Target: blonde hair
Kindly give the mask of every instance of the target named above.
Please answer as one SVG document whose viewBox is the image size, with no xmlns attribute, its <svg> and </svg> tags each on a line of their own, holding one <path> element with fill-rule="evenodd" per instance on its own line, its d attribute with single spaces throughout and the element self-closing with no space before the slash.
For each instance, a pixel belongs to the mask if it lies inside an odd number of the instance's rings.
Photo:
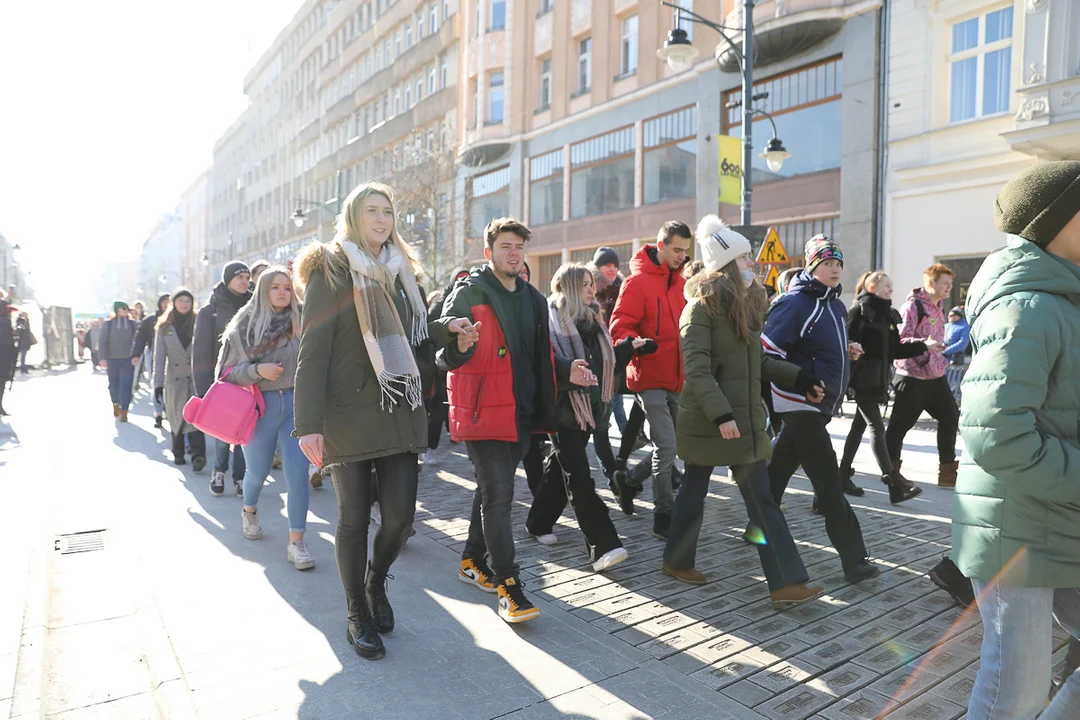
<svg viewBox="0 0 1080 720">
<path fill-rule="evenodd" d="M 596 310 L 584 304 L 583 287 L 586 275 L 595 283 L 591 270 L 581 263 L 568 263 L 561 266 L 555 273 L 551 281 L 551 298 L 554 302 L 561 322 L 568 326 L 576 326 L 578 322 L 596 321 Z"/>
<path fill-rule="evenodd" d="M 873 292 L 870 288 L 876 288 L 880 284 L 882 280 L 889 276 L 882 270 L 864 272 L 857 281 L 854 292 L 856 298 L 865 290 L 869 292 Z"/>
<path fill-rule="evenodd" d="M 389 202 L 394 222 L 389 239 L 410 263 L 414 274 L 418 277 L 423 276 L 423 269 L 413 250 L 403 239 L 398 231 L 398 220 L 394 192 L 389 185 L 376 182 L 368 182 L 357 187 L 347 196 L 335 221 L 335 236 L 330 245 L 351 242 L 373 258 L 378 258 L 363 230 L 363 202 L 371 195 L 376 194 L 382 196 Z M 339 285 L 348 275 L 348 262 L 340 253 L 330 253 L 329 263 L 333 272 L 327 274 L 327 279 L 332 289 L 337 290 Z M 377 261 L 376 266 L 383 269 L 383 277 L 379 282 L 388 287 L 392 287 L 396 279 Z"/>
<path fill-rule="evenodd" d="M 277 276 L 284 276 L 290 284 L 291 294 L 289 310 L 291 314 L 292 336 L 299 339 L 301 313 L 296 289 L 287 268 L 283 266 L 270 266 L 260 275 L 251 298 L 235 315 L 229 323 L 223 335 L 222 344 L 227 339 L 231 339 L 245 349 L 251 350 L 260 342 L 268 329 L 275 311 L 270 301 L 270 287 Z M 240 337 L 240 326 L 246 320 L 247 328 L 243 338 Z"/>
</svg>

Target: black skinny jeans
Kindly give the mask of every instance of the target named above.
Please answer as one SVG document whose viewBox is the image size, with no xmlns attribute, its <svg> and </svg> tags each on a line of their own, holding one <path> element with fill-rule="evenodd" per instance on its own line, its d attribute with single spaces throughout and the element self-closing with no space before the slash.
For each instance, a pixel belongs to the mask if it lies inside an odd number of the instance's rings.
<svg viewBox="0 0 1080 720">
<path fill-rule="evenodd" d="M 465 442 L 476 475 L 477 487 L 474 494 L 468 535 L 462 557 L 466 559 L 483 560 L 486 555 L 490 555 L 490 566 L 497 584 L 520 572 L 515 560 L 515 550 L 511 517 L 516 469 L 530 447 L 531 437 L 528 428 L 518 427 L 518 442 L 489 440 Z"/>
<path fill-rule="evenodd" d="M 535 497 L 543 482 L 543 468 L 546 451 L 546 435 L 534 434 L 531 438 L 529 448 L 522 460 L 530 493 Z"/>
<path fill-rule="evenodd" d="M 906 433 L 915 425 L 924 409 L 937 421 L 937 443 L 940 463 L 945 464 L 954 462 L 956 458 L 956 439 L 958 428 L 959 410 L 945 377 L 929 380 L 924 380 L 906 376 L 898 376 L 894 384 L 895 396 L 890 422 L 885 437 L 889 456 L 892 461 L 899 461 Z"/>
<path fill-rule="evenodd" d="M 591 433 L 577 429 L 560 428 L 557 435 L 558 453 L 549 460 L 543 476 L 543 482 L 536 494 L 526 522 L 527 531 L 533 535 L 542 535 L 550 533 L 569 500 L 587 544 L 591 559 L 595 560 L 605 553 L 622 546 L 606 505 L 597 495 L 586 448 Z"/>
<path fill-rule="evenodd" d="M 368 533 L 371 508 L 377 481 L 382 521 L 376 533 L 370 564 L 372 570 L 381 573 L 388 572 L 408 537 L 414 518 L 418 478 L 418 460 L 416 454 L 407 452 L 373 459 L 331 466 L 331 473 L 335 486 L 339 512 L 338 524 L 335 539 L 335 552 L 340 576 L 346 595 L 350 617 L 357 612 L 356 601 L 364 596 L 366 570 L 368 563 Z"/>
<path fill-rule="evenodd" d="M 596 427 L 592 434 L 594 449 L 601 466 L 602 471 L 606 478 L 610 478 L 616 467 L 615 459 L 610 440 L 610 421 L 612 413 L 610 409 L 602 417 L 598 418 Z M 621 397 L 615 396 L 615 402 L 621 402 Z"/>
<path fill-rule="evenodd" d="M 826 425 L 830 418 L 818 411 L 798 411 L 781 414 L 783 425 L 774 447 L 772 460 L 768 467 L 769 482 L 775 501 L 779 505 L 791 477 L 801 464 L 818 498 L 818 507 L 825 519 L 827 533 L 833 546 L 839 554 L 844 570 L 849 571 L 868 556 L 858 520 L 842 491 L 836 457 Z"/>
<path fill-rule="evenodd" d="M 763 531 L 765 542 L 756 545 L 770 591 L 776 591 L 793 584 L 806 581 L 810 578 L 790 532 L 784 515 L 772 494 L 765 461 L 729 467 L 729 476 L 736 484 L 744 500 L 751 523 Z M 675 498 L 670 529 L 663 559 L 669 566 L 678 570 L 687 570 L 695 567 L 697 546 L 702 525 L 704 505 L 713 468 L 687 463 L 682 484 Z"/>
<path fill-rule="evenodd" d="M 891 464 L 885 438 L 885 428 L 880 406 L 876 401 L 862 398 L 857 398 L 856 402 L 858 410 L 854 418 L 845 444 L 843 456 L 840 466 L 841 469 L 850 469 L 862 439 L 865 430 L 868 426 L 871 431 L 871 445 L 876 460 L 883 476 L 891 472 Z M 847 477 L 842 471 L 842 481 Z"/>
</svg>

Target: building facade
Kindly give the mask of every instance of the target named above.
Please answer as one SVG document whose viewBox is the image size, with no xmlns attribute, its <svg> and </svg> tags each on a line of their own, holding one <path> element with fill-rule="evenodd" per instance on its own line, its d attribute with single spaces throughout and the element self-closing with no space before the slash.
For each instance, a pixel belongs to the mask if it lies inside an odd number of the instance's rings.
<svg viewBox="0 0 1080 720">
<path fill-rule="evenodd" d="M 181 196 L 179 210 L 182 255 L 181 276 L 181 284 L 201 300 L 207 296 L 212 285 L 208 266 L 201 260 L 210 246 L 210 211 L 211 195 L 210 172 L 206 170 Z"/>
<path fill-rule="evenodd" d="M 962 304 L 971 281 L 986 255 L 1004 245 L 1005 236 L 995 230 L 993 204 L 996 194 L 1008 180 L 1040 159 L 1080 159 L 1080 92 L 1080 4 L 1066 0 L 945 0 L 929 4 L 912 0 L 893 1 L 890 22 L 887 225 L 885 265 L 902 289 L 921 285 L 921 270 L 935 261 L 945 262 L 957 272 L 952 304 Z"/>
<path fill-rule="evenodd" d="M 314 239 L 329 240 L 341 201 L 357 184 L 374 179 L 393 183 L 398 194 L 403 235 L 421 249 L 426 264 L 436 268 L 442 258 L 454 255 L 454 156 L 457 146 L 457 0 L 307 0 L 247 75 L 243 87 L 251 105 L 216 144 L 211 174 L 210 267 L 218 268 L 229 258 L 287 263 L 304 244 Z"/>
<path fill-rule="evenodd" d="M 677 218 L 693 226 L 703 214 L 719 211 L 728 222 L 738 223 L 738 206 L 720 205 L 716 134 L 740 136 L 741 73 L 733 52 L 708 28 L 682 21 L 701 57 L 691 69 L 677 74 L 655 56 L 673 22 L 672 10 L 644 0 L 514 0 L 463 0 L 462 76 L 458 111 L 461 124 L 467 255 L 481 257 L 483 224 L 502 213 L 524 217 L 534 231 L 529 251 L 534 283 L 544 289 L 557 266 L 566 260 L 588 260 L 599 245 L 613 246 L 625 260 L 643 243 L 652 242 L 663 221 Z M 870 266 L 876 241 L 880 88 L 881 2 L 806 1 L 801 3 L 759 2 L 755 14 L 757 54 L 754 94 L 769 93 L 754 106 L 770 113 L 791 156 L 780 173 L 772 173 L 755 157 L 754 225 L 776 225 L 789 253 L 798 263 L 804 241 L 819 231 L 836 236 L 846 249 L 852 271 Z M 729 0 L 683 0 L 682 7 L 732 27 L 742 27 L 741 11 Z M 772 135 L 769 121 L 760 115 L 754 122 L 755 155 Z"/>
<path fill-rule="evenodd" d="M 144 243 L 139 262 L 139 282 L 138 299 L 143 299 L 144 308 L 151 308 L 155 307 L 157 297 L 164 293 L 170 293 L 184 284 L 183 269 L 185 263 L 183 223 L 178 208 L 175 212 L 166 214 L 155 226 Z"/>
</svg>

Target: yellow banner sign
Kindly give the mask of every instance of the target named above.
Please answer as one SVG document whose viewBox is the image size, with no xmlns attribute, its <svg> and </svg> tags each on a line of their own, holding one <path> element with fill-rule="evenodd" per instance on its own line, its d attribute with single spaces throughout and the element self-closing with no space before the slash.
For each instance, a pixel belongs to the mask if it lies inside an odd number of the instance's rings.
<svg viewBox="0 0 1080 720">
<path fill-rule="evenodd" d="M 741 201 L 742 178 L 741 155 L 742 146 L 739 138 L 717 135 L 719 178 L 719 202 L 734 205 L 740 205 Z"/>
</svg>

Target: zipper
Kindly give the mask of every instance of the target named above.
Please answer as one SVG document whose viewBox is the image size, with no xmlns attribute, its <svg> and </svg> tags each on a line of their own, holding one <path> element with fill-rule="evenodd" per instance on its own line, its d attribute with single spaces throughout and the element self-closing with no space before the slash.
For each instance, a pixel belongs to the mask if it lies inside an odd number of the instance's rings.
<svg viewBox="0 0 1080 720">
<path fill-rule="evenodd" d="M 845 339 L 846 327 L 842 330 L 840 324 L 837 322 L 835 314 L 828 305 L 824 309 L 828 312 L 836 330 L 838 340 L 840 344 L 842 365 L 841 363 L 841 382 L 843 379 L 843 368 L 845 363 L 850 365 L 850 361 L 846 360 L 847 354 L 847 345 Z M 838 393 L 837 398 L 832 410 L 833 416 L 841 404 L 845 393 Z M 830 300 L 824 301 L 831 304 Z M 850 382 L 850 373 L 849 375 L 849 384 Z"/>
<path fill-rule="evenodd" d="M 756 434 L 752 421 L 755 395 L 754 384 L 748 381 L 752 378 L 753 358 L 752 359 L 753 351 L 748 344 L 747 349 L 748 383 L 748 394 L 749 398 L 748 411 L 748 415 L 750 419 L 750 425 L 749 429 L 752 439 L 752 443 L 753 455 L 756 461 L 757 449 Z M 762 403 L 759 391 L 757 399 L 759 404 Z M 757 385 L 760 389 L 760 376 Z M 760 348 L 760 339 L 757 344 Z"/>
<path fill-rule="evenodd" d="M 659 298 L 657 298 L 657 321 L 656 334 L 655 339 L 659 340 L 661 329 L 661 302 Z"/>
<path fill-rule="evenodd" d="M 478 423 L 478 419 L 481 408 L 482 391 L 484 386 L 484 378 L 481 377 L 479 384 L 476 403 L 473 416 L 473 424 Z"/>
</svg>

